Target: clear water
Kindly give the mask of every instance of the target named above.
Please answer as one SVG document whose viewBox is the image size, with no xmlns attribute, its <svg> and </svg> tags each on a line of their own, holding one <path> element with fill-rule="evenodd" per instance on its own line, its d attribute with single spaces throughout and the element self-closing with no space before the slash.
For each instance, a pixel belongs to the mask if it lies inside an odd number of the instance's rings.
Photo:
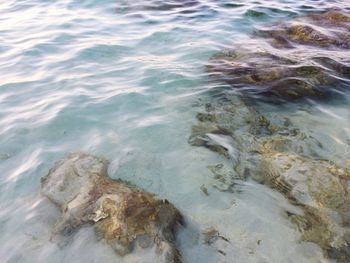
<svg viewBox="0 0 350 263">
<path fill-rule="evenodd" d="M 324 262 L 321 249 L 312 243 L 303 242 L 297 229 L 282 213 L 287 208 L 294 209 L 281 194 L 251 180 L 244 182 L 232 193 L 218 192 L 211 185 L 215 182 L 206 166 L 227 160 L 203 148 L 192 147 L 187 142 L 197 111 L 196 104 L 211 87 L 205 76 L 203 66 L 211 55 L 234 44 L 244 46 L 255 26 L 333 7 L 350 7 L 349 1 L 289 1 L 285 0 L 263 1 L 216 1 L 212 0 L 174 1 L 63 0 L 59 1 L 35 0 L 9 0 L 0 2 L 0 205 L 0 262 L 153 262 L 139 252 L 120 258 L 107 246 L 97 241 L 91 227 L 84 227 L 73 237 L 69 246 L 59 247 L 50 241 L 50 231 L 59 214 L 59 210 L 40 195 L 40 179 L 56 161 L 69 151 L 81 150 L 106 156 L 111 162 L 109 173 L 112 177 L 125 179 L 174 203 L 186 217 L 187 227 L 181 230 L 178 242 L 185 262 Z M 325 151 L 319 155 L 343 162 L 349 161 L 350 128 L 349 95 L 344 95 L 345 101 L 297 108 L 292 114 L 305 129 L 312 130 L 324 146 Z M 214 247 L 203 244 L 201 232 L 210 227 L 214 227 L 231 242 L 219 241 Z M 207 197 L 201 190 L 203 184 L 211 194 Z M 227 254 L 218 253 L 218 248 Z"/>
</svg>

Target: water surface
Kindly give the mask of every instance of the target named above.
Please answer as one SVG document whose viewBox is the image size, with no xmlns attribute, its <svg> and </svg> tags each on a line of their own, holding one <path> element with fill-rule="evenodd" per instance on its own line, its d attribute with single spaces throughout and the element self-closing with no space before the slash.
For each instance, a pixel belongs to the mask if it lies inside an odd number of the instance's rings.
<svg viewBox="0 0 350 263">
<path fill-rule="evenodd" d="M 40 195 L 40 179 L 54 163 L 68 152 L 80 150 L 103 155 L 111 161 L 109 174 L 114 178 L 121 178 L 171 201 L 181 210 L 187 220 L 187 227 L 181 230 L 178 243 L 185 262 L 321 262 L 325 259 L 320 248 L 313 243 L 301 241 L 301 233 L 284 215 L 284 211 L 296 209 L 279 193 L 250 179 L 238 183 L 231 192 L 223 192 L 214 187 L 216 182 L 207 166 L 219 163 L 230 163 L 226 159 L 204 148 L 193 147 L 187 143 L 196 114 L 205 101 L 211 98 L 207 93 L 218 85 L 209 81 L 204 66 L 212 55 L 233 46 L 244 46 L 255 41 L 252 37 L 254 30 L 270 23 L 336 7 L 350 8 L 348 1 L 261 1 L 232 1 L 190 0 L 166 1 L 68 0 L 56 1 L 34 0 L 20 1 L 11 0 L 0 3 L 0 70 L 1 74 L 0 85 L 0 257 L 2 262 L 141 262 L 140 257 L 147 262 L 153 261 L 139 253 L 119 257 L 107 246 L 97 240 L 91 227 L 84 227 L 73 237 L 69 245 L 60 247 L 50 241 L 51 230 L 60 212 Z M 325 103 L 313 101 L 307 104 L 294 104 L 281 111 L 281 106 L 263 105 L 264 110 L 282 116 L 286 114 L 299 121 L 299 126 L 314 133 L 315 138 L 322 142 L 324 151 L 318 153 L 320 157 L 344 163 L 349 160 L 350 130 L 349 93 L 343 92 L 340 100 Z M 219 241 L 214 247 L 203 243 L 202 232 L 211 226 L 215 228 L 231 242 Z M 203 193 L 203 185 L 210 195 Z"/>
</svg>

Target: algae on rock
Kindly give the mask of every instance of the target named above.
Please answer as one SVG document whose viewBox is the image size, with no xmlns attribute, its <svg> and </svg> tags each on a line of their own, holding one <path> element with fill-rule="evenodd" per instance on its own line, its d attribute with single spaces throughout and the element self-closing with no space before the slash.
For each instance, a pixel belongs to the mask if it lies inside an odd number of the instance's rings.
<svg viewBox="0 0 350 263">
<path fill-rule="evenodd" d="M 42 178 L 42 194 L 62 209 L 62 214 L 54 228 L 53 237 L 60 235 L 69 235 L 81 225 L 87 223 L 93 223 L 97 232 L 120 256 L 131 252 L 133 243 L 137 242 L 142 248 L 151 248 L 156 246 L 161 262 L 181 262 L 181 256 L 175 245 L 177 226 L 182 223 L 182 216 L 176 208 L 166 200 L 158 200 L 153 195 L 135 187 L 130 186 L 123 182 L 110 179 L 107 173 L 108 161 L 104 158 L 78 152 L 67 155 L 64 159 L 56 163 L 46 176 Z"/>
</svg>

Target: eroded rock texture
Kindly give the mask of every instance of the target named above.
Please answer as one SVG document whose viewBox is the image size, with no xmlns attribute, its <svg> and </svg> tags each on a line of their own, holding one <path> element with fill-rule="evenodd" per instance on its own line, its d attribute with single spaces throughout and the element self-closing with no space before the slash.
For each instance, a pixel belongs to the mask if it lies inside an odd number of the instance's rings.
<svg viewBox="0 0 350 263">
<path fill-rule="evenodd" d="M 134 243 L 145 249 L 155 247 L 159 255 L 161 262 L 181 262 L 181 258 L 175 244 L 175 236 L 178 225 L 182 223 L 182 216 L 176 208 L 166 200 L 158 200 L 151 194 L 134 187 L 130 186 L 123 182 L 110 179 L 107 173 L 108 163 L 106 159 L 83 153 L 73 153 L 68 155 L 62 160 L 56 163 L 46 176 L 42 178 L 42 194 L 48 198 L 54 203 L 61 208 L 62 214 L 54 228 L 53 235 L 69 235 L 81 225 L 87 223 L 93 223 L 97 233 L 121 256 L 131 252 Z"/>
</svg>

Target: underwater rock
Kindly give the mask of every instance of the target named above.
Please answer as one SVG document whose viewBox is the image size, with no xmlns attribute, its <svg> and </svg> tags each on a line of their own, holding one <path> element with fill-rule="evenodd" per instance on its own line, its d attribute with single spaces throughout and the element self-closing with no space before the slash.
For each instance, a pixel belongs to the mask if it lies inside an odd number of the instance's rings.
<svg viewBox="0 0 350 263">
<path fill-rule="evenodd" d="M 315 207 L 325 207 L 340 211 L 345 211 L 350 210 L 349 204 L 350 196 L 347 192 L 347 183 L 350 179 L 350 174 L 346 169 L 337 167 L 329 161 L 321 160 L 314 160 L 293 154 L 280 153 L 267 154 L 263 155 L 262 169 L 264 172 L 266 181 L 270 184 L 276 184 L 276 188 L 281 187 L 280 191 L 292 196 L 299 203 Z"/>
<path fill-rule="evenodd" d="M 349 43 L 350 39 L 350 35 L 346 33 L 334 33 L 331 35 L 330 33 L 326 34 L 316 29 L 316 27 L 300 23 L 293 23 L 289 24 L 286 24 L 282 26 L 279 26 L 274 29 L 265 30 L 258 33 L 261 36 L 273 39 L 272 45 L 277 48 L 293 48 L 295 44 L 306 45 L 312 46 L 320 48 L 333 48 L 349 49 L 350 45 Z"/>
<path fill-rule="evenodd" d="M 289 22 L 279 23 L 270 29 L 257 31 L 257 35 L 272 39 L 272 45 L 278 48 L 293 48 L 296 44 L 305 45 L 321 48 L 332 49 L 336 48 L 343 49 L 350 49 L 350 14 L 340 11 L 331 10 L 327 12 L 319 14 L 314 14 L 296 19 Z"/>
<path fill-rule="evenodd" d="M 322 14 L 313 14 L 286 22 L 281 22 L 256 31 L 255 37 L 257 41 L 252 43 L 249 49 L 243 49 L 239 47 L 220 52 L 211 57 L 206 66 L 206 70 L 212 79 L 225 83 L 239 92 L 246 97 L 263 99 L 277 102 L 276 98 L 285 101 L 291 101 L 305 98 L 322 99 L 329 99 L 341 85 L 337 85 L 350 77 L 350 59 L 346 55 L 350 50 L 350 14 L 345 12 L 332 10 Z M 262 43 L 265 39 L 275 48 L 270 48 Z"/>
<path fill-rule="evenodd" d="M 62 213 L 54 228 L 53 236 L 61 235 L 67 236 L 83 224 L 90 223 L 94 224 L 97 234 L 121 256 L 131 252 L 133 243 L 139 244 L 143 248 L 151 248 L 155 246 L 162 262 L 181 262 L 181 257 L 175 245 L 175 237 L 178 225 L 182 223 L 182 216 L 176 208 L 166 200 L 158 200 L 153 195 L 135 187 L 130 186 L 123 182 L 110 179 L 107 173 L 108 163 L 106 159 L 83 153 L 73 153 L 68 155 L 62 160 L 56 163 L 46 176 L 42 178 L 42 194 L 62 209 Z"/>
<path fill-rule="evenodd" d="M 305 18 L 320 26 L 327 27 L 338 28 L 345 29 L 350 31 L 350 12 L 347 12 L 339 10 L 331 10 L 324 13 L 318 14 L 311 14 Z"/>
<path fill-rule="evenodd" d="M 221 164 L 208 167 L 218 181 L 212 186 L 220 191 L 231 192 L 237 191 L 238 180 L 245 180 L 248 176 L 280 192 L 294 205 L 302 208 L 303 214 L 294 214 L 288 211 L 286 213 L 290 220 L 296 224 L 304 241 L 312 242 L 320 246 L 328 257 L 334 259 L 338 262 L 345 262 L 350 256 L 350 187 L 350 170 L 341 167 L 330 161 L 317 159 L 318 149 L 322 148 L 322 144 L 314 138 L 303 131 L 299 130 L 292 120 L 283 117 L 263 115 L 254 108 L 240 101 L 236 97 L 231 100 L 225 99 L 215 104 L 213 103 L 197 116 L 198 124 L 194 125 L 194 129 L 189 142 L 195 142 L 197 137 L 204 138 L 209 134 L 224 129 L 227 143 L 229 137 L 236 143 L 231 145 L 230 160 L 235 160 L 231 167 Z M 218 147 L 228 148 L 224 141 L 215 140 Z M 217 151 L 204 145 L 194 143 L 193 146 L 204 146 L 210 150 Z"/>
<path fill-rule="evenodd" d="M 318 66 L 315 62 L 302 60 L 297 57 L 294 59 L 278 56 L 266 51 L 256 52 L 251 52 L 244 50 L 237 50 L 235 51 L 229 51 L 217 54 L 210 59 L 206 68 L 210 76 L 214 79 L 223 81 L 246 95 L 264 95 L 264 97 L 275 97 L 287 100 L 294 100 L 307 97 L 320 99 L 328 97 L 330 92 L 326 86 L 336 82 L 337 78 L 331 74 L 328 69 Z"/>
<path fill-rule="evenodd" d="M 312 61 L 325 68 L 330 72 L 332 72 L 332 74 L 335 74 L 342 78 L 349 79 L 350 77 L 350 61 L 346 61 L 345 59 L 340 59 L 336 60 L 335 58 L 331 58 L 324 56 L 320 56 L 318 57 L 314 57 L 313 56 Z"/>
<path fill-rule="evenodd" d="M 290 199 L 295 205 L 302 206 L 304 212 L 304 216 L 294 216 L 293 219 L 298 225 L 303 234 L 303 239 L 317 244 L 326 251 L 330 257 L 335 257 L 338 261 L 343 258 L 350 257 L 350 245 L 347 240 L 350 236 L 350 229 L 347 227 L 350 219 L 350 192 L 349 194 L 350 173 L 347 169 L 341 168 L 328 161 L 322 160 L 314 160 L 293 154 L 277 153 L 273 153 L 263 155 L 261 169 L 264 176 L 264 183 L 280 192 Z"/>
<path fill-rule="evenodd" d="M 322 143 L 312 136 L 312 132 L 299 129 L 290 119 L 282 118 L 277 114 L 270 116 L 260 113 L 255 99 L 271 102 L 288 101 L 307 98 L 318 99 L 327 99 L 337 91 L 338 86 L 350 76 L 350 59 L 345 57 L 350 48 L 350 14 L 334 10 L 320 14 L 314 14 L 296 19 L 290 22 L 282 22 L 257 33 L 262 37 L 270 39 L 274 48 L 262 45 L 253 45 L 254 51 L 239 48 L 218 53 L 209 59 L 206 69 L 210 77 L 228 85 L 216 89 L 214 98 L 197 116 L 198 123 L 193 126 L 189 141 L 192 146 L 203 146 L 232 160 L 232 167 L 208 166 L 220 183 L 220 190 L 233 192 L 237 181 L 249 177 L 282 193 L 293 205 L 301 208 L 302 215 L 286 211 L 287 216 L 297 225 L 304 241 L 312 242 L 320 246 L 328 257 L 339 262 L 350 262 L 350 171 L 340 166 L 342 161 L 334 160 L 337 164 L 327 160 L 322 160 L 318 154 L 323 148 Z"/>
</svg>

